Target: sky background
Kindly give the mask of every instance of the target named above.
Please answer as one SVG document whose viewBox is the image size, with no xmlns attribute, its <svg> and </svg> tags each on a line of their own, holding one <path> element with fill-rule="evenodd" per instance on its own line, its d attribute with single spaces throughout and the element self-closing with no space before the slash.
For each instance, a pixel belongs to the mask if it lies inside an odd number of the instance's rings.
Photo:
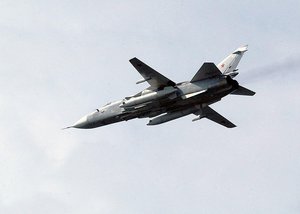
<svg viewBox="0 0 300 214">
<path fill-rule="evenodd" d="M 0 0 L 0 213 L 10 214 L 63 213 L 139 214 L 168 213 L 174 214 L 195 213 L 300 213 L 300 134 L 299 129 L 300 113 L 299 83 L 300 43 L 300 2 L 295 0 L 279 1 L 232 1 L 201 1 L 157 0 L 149 1 L 43 0 Z M 228 129 L 205 119 L 195 122 L 190 122 L 194 117 L 190 116 L 157 126 L 149 127 L 147 119 L 138 119 L 90 130 L 71 129 L 62 131 L 61 128 L 71 125 L 82 116 L 111 101 L 121 99 L 142 90 L 147 84 L 135 84 L 141 77 L 127 60 L 136 56 L 175 82 L 190 80 L 205 61 L 219 62 L 239 46 L 249 43 L 249 48 L 239 65 L 240 73 L 236 78 L 244 86 L 257 92 L 254 97 L 228 96 L 218 103 L 211 105 L 215 110 L 236 124 L 238 128 Z"/>
</svg>

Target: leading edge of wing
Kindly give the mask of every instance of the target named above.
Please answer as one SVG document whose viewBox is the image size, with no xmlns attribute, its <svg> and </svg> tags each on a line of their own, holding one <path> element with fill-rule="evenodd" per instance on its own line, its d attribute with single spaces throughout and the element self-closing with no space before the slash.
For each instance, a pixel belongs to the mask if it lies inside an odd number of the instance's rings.
<svg viewBox="0 0 300 214">
<path fill-rule="evenodd" d="M 173 86 L 177 85 L 175 83 L 152 68 L 135 57 L 129 60 L 130 62 L 140 74 L 141 74 L 145 81 L 147 81 L 151 86 L 151 88 L 158 89 L 158 88 L 162 88 L 166 86 Z"/>
<path fill-rule="evenodd" d="M 220 75 L 222 74 L 215 64 L 211 62 L 205 62 L 200 68 L 196 74 L 195 75 L 190 82 L 194 82 L 205 79 Z"/>
</svg>

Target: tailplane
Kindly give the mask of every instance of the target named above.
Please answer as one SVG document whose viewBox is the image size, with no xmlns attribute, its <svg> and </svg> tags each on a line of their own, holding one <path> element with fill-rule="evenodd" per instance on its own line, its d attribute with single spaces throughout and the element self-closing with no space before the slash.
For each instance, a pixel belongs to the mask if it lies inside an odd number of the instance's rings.
<svg viewBox="0 0 300 214">
<path fill-rule="evenodd" d="M 240 86 L 238 86 L 238 87 L 235 91 L 231 92 L 231 94 L 236 95 L 252 96 L 255 95 L 255 92 L 248 89 L 244 87 Z"/>
<path fill-rule="evenodd" d="M 246 46 L 242 46 L 237 49 L 217 65 L 218 69 L 225 75 L 229 75 L 232 77 L 236 76 L 238 74 L 237 69 L 238 71 L 237 67 L 243 55 L 248 49 L 248 45 L 244 45 Z"/>
</svg>

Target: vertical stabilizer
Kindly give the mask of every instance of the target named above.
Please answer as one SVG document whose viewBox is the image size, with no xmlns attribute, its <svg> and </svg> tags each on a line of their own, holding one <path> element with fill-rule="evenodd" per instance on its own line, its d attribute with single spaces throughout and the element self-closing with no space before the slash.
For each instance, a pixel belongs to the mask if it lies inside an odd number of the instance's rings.
<svg viewBox="0 0 300 214">
<path fill-rule="evenodd" d="M 227 75 L 231 74 L 235 74 L 238 69 L 237 68 L 238 64 L 240 61 L 243 55 L 248 49 L 248 45 L 244 45 L 246 46 L 242 46 L 237 49 L 217 65 L 219 66 L 217 66 L 222 73 Z"/>
</svg>

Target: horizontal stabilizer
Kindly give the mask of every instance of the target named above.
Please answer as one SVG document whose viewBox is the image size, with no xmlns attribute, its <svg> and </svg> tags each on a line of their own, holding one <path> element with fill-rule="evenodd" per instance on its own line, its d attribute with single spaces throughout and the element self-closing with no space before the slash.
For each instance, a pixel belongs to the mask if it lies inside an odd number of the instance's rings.
<svg viewBox="0 0 300 214">
<path fill-rule="evenodd" d="M 228 128 L 233 128 L 237 126 L 235 125 L 231 122 L 218 113 L 208 106 L 207 106 L 203 108 L 196 113 L 194 113 L 200 117 L 193 120 L 194 121 L 198 119 L 204 118 L 204 117 L 213 121 Z"/>
<path fill-rule="evenodd" d="M 190 82 L 194 82 L 205 79 L 214 77 L 222 74 L 219 69 L 218 69 L 214 63 L 209 62 L 205 62 L 198 71 L 195 75 Z"/>
<path fill-rule="evenodd" d="M 251 96 L 255 95 L 255 92 L 248 89 L 244 87 L 240 86 L 236 89 L 236 90 L 231 93 L 231 94 L 236 95 L 240 95 Z"/>
</svg>

